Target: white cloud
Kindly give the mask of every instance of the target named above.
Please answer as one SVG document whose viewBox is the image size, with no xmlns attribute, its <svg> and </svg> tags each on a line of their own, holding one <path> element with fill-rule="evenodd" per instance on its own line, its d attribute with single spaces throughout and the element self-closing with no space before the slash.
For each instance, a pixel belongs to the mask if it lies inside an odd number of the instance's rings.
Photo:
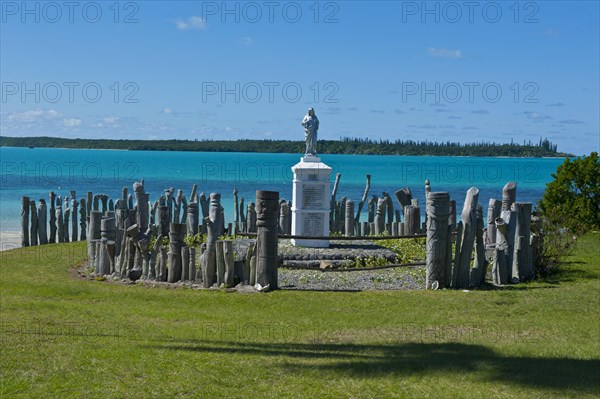
<svg viewBox="0 0 600 399">
<path fill-rule="evenodd" d="M 240 38 L 239 43 L 245 46 L 251 46 L 254 42 L 252 38 L 248 36 L 243 36 L 245 37 Z"/>
<path fill-rule="evenodd" d="M 174 111 L 170 108 L 167 107 L 163 109 L 163 113 L 166 114 L 172 114 L 173 112 Z"/>
<path fill-rule="evenodd" d="M 457 59 L 462 58 L 462 54 L 461 50 L 454 50 L 442 48 L 436 48 L 430 47 L 426 49 L 429 56 L 446 58 Z"/>
<path fill-rule="evenodd" d="M 64 126 L 71 127 L 76 127 L 81 125 L 82 121 L 81 119 L 74 118 L 70 118 L 68 119 L 64 119 L 63 122 Z"/>
<path fill-rule="evenodd" d="M 534 121 L 541 121 L 550 119 L 552 118 L 548 115 L 538 114 L 540 113 L 527 111 L 524 113 L 527 118 Z"/>
<path fill-rule="evenodd" d="M 41 120 L 55 119 L 60 117 L 60 113 L 54 110 L 47 110 L 38 109 L 22 112 L 17 112 L 9 113 L 7 117 L 8 121 L 21 122 L 35 122 Z"/>
<path fill-rule="evenodd" d="M 118 123 L 119 119 L 120 118 L 112 116 L 110 117 L 105 117 L 102 119 L 104 123 L 109 124 L 114 124 Z"/>
<path fill-rule="evenodd" d="M 200 30 L 204 30 L 207 28 L 207 24 L 204 18 L 197 16 L 192 16 L 186 19 L 179 19 L 175 21 L 175 26 L 176 24 L 177 29 L 182 31 L 195 29 Z"/>
</svg>

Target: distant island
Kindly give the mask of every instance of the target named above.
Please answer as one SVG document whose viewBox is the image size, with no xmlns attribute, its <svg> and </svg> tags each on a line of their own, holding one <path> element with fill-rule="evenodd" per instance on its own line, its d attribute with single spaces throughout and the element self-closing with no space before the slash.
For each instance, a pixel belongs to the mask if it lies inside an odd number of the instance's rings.
<svg viewBox="0 0 600 399">
<path fill-rule="evenodd" d="M 339 140 L 320 140 L 318 144 L 318 154 L 402 155 L 445 156 L 532 157 L 564 157 L 573 155 L 557 151 L 557 145 L 541 137 L 538 143 L 526 142 L 519 144 L 512 142 L 503 144 L 489 142 L 471 143 L 418 141 L 408 140 L 379 140 L 343 137 Z M 132 150 L 161 151 L 231 152 L 274 153 L 304 153 L 305 141 L 275 140 L 126 140 L 104 139 L 74 139 L 51 137 L 0 137 L 0 147 L 22 147 Z"/>
</svg>

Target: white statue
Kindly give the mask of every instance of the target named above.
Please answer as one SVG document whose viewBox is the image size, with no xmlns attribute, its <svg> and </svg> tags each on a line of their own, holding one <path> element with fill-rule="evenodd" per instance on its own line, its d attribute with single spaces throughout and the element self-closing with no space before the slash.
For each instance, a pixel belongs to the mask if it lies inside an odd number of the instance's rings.
<svg viewBox="0 0 600 399">
<path fill-rule="evenodd" d="M 319 121 L 316 116 L 313 108 L 309 108 L 307 115 L 303 119 L 301 123 L 305 130 L 305 134 L 306 146 L 305 155 L 317 156 L 316 148 L 317 138 L 317 133 L 319 126 Z"/>
</svg>

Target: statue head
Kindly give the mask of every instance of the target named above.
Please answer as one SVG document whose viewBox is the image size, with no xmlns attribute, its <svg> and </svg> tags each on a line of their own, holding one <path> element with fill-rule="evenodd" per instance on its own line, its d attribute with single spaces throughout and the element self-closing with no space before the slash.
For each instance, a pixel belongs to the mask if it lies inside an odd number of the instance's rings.
<svg viewBox="0 0 600 399">
<path fill-rule="evenodd" d="M 315 116 L 314 107 L 313 109 L 312 107 L 308 109 L 308 115 L 311 116 Z"/>
</svg>

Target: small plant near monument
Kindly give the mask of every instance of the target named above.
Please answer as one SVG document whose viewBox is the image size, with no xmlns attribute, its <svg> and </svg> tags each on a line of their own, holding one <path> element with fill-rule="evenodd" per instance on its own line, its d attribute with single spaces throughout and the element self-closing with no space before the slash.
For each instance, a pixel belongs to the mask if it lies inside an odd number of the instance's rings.
<svg viewBox="0 0 600 399">
<path fill-rule="evenodd" d="M 421 238 L 407 239 L 391 239 L 378 241 L 378 244 L 391 250 L 397 255 L 397 263 L 407 263 L 424 260 L 426 255 L 425 238 L 419 237 Z"/>
<path fill-rule="evenodd" d="M 199 234 L 185 236 L 184 241 L 185 244 L 190 248 L 199 248 L 204 241 L 205 239 L 204 234 L 200 233 L 197 233 Z"/>
</svg>

